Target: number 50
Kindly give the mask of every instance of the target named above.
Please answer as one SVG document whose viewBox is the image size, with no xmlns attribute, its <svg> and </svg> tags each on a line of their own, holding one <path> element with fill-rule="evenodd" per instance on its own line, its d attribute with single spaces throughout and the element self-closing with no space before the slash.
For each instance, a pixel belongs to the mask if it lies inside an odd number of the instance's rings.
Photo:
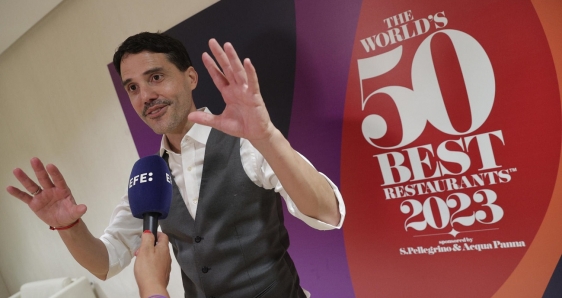
<svg viewBox="0 0 562 298">
<path fill-rule="evenodd" d="M 375 114 L 367 115 L 362 123 L 362 130 L 364 138 L 373 146 L 384 149 L 392 149 L 405 146 L 416 140 L 422 133 L 427 122 L 431 123 L 434 127 L 449 135 L 463 135 L 473 132 L 483 124 L 491 112 L 495 95 L 495 81 L 492 65 L 486 53 L 482 47 L 472 36 L 458 30 L 446 29 L 435 32 L 427 37 L 420 45 L 414 56 L 411 69 L 412 89 L 399 86 L 387 86 L 379 89 L 364 97 L 363 90 L 363 81 L 380 76 L 394 68 L 402 58 L 402 46 L 382 54 L 358 60 L 359 75 L 361 82 L 362 109 L 364 110 L 369 100 L 376 94 L 386 94 L 393 100 L 397 108 L 402 126 L 402 139 L 399 144 L 387 148 L 375 141 L 385 136 L 387 132 L 387 124 L 382 116 Z M 470 107 L 471 125 L 467 131 L 459 132 L 452 125 L 446 109 L 435 70 L 430 46 L 433 38 L 436 34 L 446 34 L 450 39 L 456 52 L 466 88 Z"/>
</svg>

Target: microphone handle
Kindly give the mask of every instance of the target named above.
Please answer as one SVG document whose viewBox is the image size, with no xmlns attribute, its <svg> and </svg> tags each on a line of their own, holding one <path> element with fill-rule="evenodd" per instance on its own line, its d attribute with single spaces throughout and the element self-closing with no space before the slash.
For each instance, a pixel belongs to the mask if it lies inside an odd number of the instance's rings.
<svg viewBox="0 0 562 298">
<path fill-rule="evenodd" d="M 153 234 L 155 238 L 155 246 L 156 244 L 157 239 L 158 219 L 160 215 L 160 214 L 156 212 L 148 212 L 143 214 L 143 231 L 150 230 Z"/>
</svg>

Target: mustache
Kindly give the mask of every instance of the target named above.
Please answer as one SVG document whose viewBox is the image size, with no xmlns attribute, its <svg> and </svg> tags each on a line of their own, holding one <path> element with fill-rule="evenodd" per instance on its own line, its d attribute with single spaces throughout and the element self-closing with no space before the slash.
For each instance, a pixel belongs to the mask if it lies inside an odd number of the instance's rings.
<svg viewBox="0 0 562 298">
<path fill-rule="evenodd" d="M 142 114 L 144 116 L 148 115 L 146 114 L 147 110 L 156 105 L 168 105 L 168 106 L 172 104 L 172 102 L 171 100 L 163 99 L 158 99 L 145 104 Z"/>
</svg>

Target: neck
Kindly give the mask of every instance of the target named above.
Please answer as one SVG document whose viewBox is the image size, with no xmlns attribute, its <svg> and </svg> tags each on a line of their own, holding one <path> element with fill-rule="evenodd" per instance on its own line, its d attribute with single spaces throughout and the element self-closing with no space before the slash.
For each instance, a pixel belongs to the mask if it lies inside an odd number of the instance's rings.
<svg viewBox="0 0 562 298">
<path fill-rule="evenodd" d="M 193 123 L 188 122 L 188 124 L 186 128 L 181 130 L 180 132 L 173 132 L 167 133 L 165 134 L 168 144 L 169 148 L 175 153 L 181 153 L 181 142 L 184 137 L 187 133 L 193 126 Z"/>
</svg>

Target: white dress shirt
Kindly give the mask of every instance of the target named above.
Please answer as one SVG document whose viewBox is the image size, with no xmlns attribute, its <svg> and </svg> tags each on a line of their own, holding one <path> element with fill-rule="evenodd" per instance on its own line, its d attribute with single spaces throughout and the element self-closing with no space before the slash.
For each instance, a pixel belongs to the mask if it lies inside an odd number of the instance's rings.
<svg viewBox="0 0 562 298">
<path fill-rule="evenodd" d="M 194 219 L 197 210 L 206 144 L 211 128 L 203 125 L 194 124 L 181 141 L 181 155 L 170 150 L 166 137 L 162 138 L 160 153 L 168 152 L 169 157 L 168 161 L 172 175 L 185 202 L 189 212 Z M 114 276 L 129 264 L 135 252 L 140 247 L 142 228 L 142 220 L 133 217 L 131 213 L 127 194 L 115 208 L 110 220 L 110 224 L 100 238 L 106 246 L 109 256 L 109 270 L 107 278 Z M 271 168 L 259 151 L 253 147 L 247 139 L 240 139 L 240 151 L 243 168 L 250 179 L 257 185 L 266 189 L 273 189 L 284 198 L 289 212 L 294 216 L 300 219 L 313 228 L 320 230 L 338 229 L 342 226 L 346 211 L 342 197 L 337 187 L 324 175 L 331 186 L 337 199 L 341 219 L 337 226 L 331 225 L 302 214 L 286 192 Z"/>
</svg>

